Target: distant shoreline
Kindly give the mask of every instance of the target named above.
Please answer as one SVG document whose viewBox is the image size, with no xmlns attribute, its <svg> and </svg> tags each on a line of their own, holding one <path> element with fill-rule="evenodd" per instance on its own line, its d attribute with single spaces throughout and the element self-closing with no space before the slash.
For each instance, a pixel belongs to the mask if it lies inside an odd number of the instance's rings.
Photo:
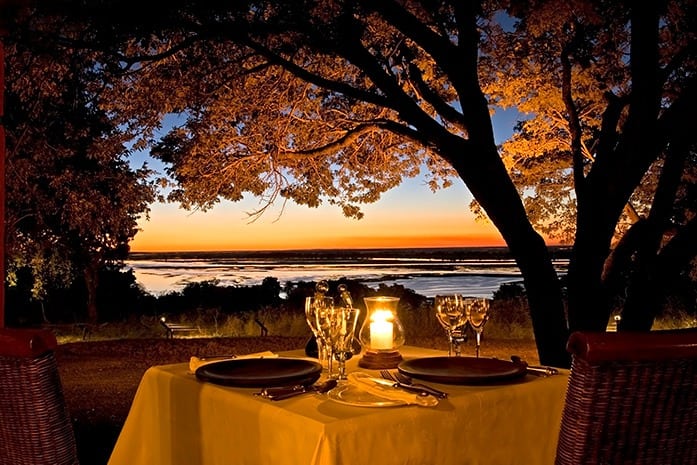
<svg viewBox="0 0 697 465">
<path fill-rule="evenodd" d="M 504 283 L 523 281 L 519 268 L 506 247 L 453 247 L 445 248 L 314 249 L 310 250 L 219 252 L 141 252 L 131 254 L 124 264 L 133 268 L 138 282 L 152 295 L 181 290 L 192 282 L 214 281 L 223 286 L 245 286 L 261 284 L 267 278 L 275 278 L 283 285 L 289 282 L 348 279 L 375 284 L 398 284 L 428 297 L 443 293 L 464 292 L 470 295 L 491 295 Z M 553 251 L 554 266 L 563 273 L 569 248 L 558 248 Z"/>
<path fill-rule="evenodd" d="M 334 259 L 338 257 L 355 258 L 380 255 L 389 258 L 398 258 L 402 257 L 452 259 L 459 257 L 465 259 L 487 258 L 492 259 L 511 259 L 512 255 L 507 247 L 502 246 L 482 247 L 443 247 L 421 248 L 374 248 L 334 249 L 298 249 L 276 250 L 260 250 L 256 251 L 244 250 L 239 251 L 231 250 L 209 251 L 146 251 L 130 252 L 128 259 L 180 258 L 185 259 L 196 257 L 201 258 L 220 257 L 271 258 L 275 257 L 298 258 L 306 257 L 311 260 L 326 258 Z M 569 257 L 571 250 L 570 246 L 549 246 L 553 259 L 565 259 Z"/>
</svg>

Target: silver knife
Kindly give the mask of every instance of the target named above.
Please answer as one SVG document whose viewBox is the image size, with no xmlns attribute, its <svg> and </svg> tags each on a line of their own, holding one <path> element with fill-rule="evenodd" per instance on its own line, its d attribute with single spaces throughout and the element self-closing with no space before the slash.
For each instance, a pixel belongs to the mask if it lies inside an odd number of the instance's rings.
<svg viewBox="0 0 697 465">
<path fill-rule="evenodd" d="M 423 396 L 432 395 L 428 390 L 420 387 L 408 385 L 398 382 L 396 382 L 380 378 L 373 378 L 372 380 L 376 383 L 385 385 L 397 388 Z"/>
<path fill-rule="evenodd" d="M 520 364 L 525 366 L 527 373 L 532 374 L 538 376 L 550 376 L 558 374 L 559 372 L 556 368 L 548 366 L 541 366 L 529 365 L 523 360 L 519 356 L 513 355 L 511 358 L 512 362 L 516 364 Z"/>
<path fill-rule="evenodd" d="M 337 386 L 337 380 L 332 379 L 317 385 L 298 385 L 286 387 L 266 388 L 262 389 L 257 395 L 276 401 L 277 400 L 282 400 L 306 393 L 325 393 Z"/>
</svg>

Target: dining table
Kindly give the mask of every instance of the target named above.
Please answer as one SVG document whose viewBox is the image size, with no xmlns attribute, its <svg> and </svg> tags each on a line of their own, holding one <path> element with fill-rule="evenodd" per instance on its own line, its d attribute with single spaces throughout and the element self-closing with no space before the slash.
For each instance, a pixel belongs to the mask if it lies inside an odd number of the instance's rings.
<svg viewBox="0 0 697 465">
<path fill-rule="evenodd" d="M 341 402 L 327 394 L 309 393 L 275 401 L 260 395 L 260 388 L 229 386 L 198 379 L 187 362 L 150 367 L 143 375 L 126 419 L 107 465 L 225 465 L 238 464 L 261 465 L 347 465 L 352 464 L 413 465 L 516 465 L 552 464 L 554 460 L 569 372 L 563 369 L 551 376 L 541 376 L 528 373 L 502 381 L 466 384 L 417 380 L 449 393 L 434 406 L 404 405 L 371 406 Z M 445 351 L 404 345 L 400 350 L 405 362 L 448 355 Z M 348 373 L 366 373 L 379 378 L 380 371 L 359 367 L 360 354 L 347 361 Z M 279 353 L 284 358 L 307 358 L 302 350 Z"/>
</svg>

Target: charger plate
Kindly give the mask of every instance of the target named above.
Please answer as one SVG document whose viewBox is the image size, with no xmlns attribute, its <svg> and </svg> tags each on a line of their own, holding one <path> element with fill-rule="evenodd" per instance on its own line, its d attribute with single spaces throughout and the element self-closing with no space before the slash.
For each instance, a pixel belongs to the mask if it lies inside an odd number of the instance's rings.
<svg viewBox="0 0 697 465">
<path fill-rule="evenodd" d="M 327 394 L 328 398 L 336 402 L 347 405 L 361 407 L 390 407 L 405 406 L 409 404 L 402 400 L 389 399 L 377 396 L 368 392 L 353 384 L 342 384 L 331 390 Z"/>
<path fill-rule="evenodd" d="M 406 375 L 423 380 L 447 384 L 467 385 L 472 384 L 495 384 L 520 378 L 526 374 L 526 369 L 525 365 L 503 360 L 488 358 L 460 357 L 428 357 L 403 361 L 398 366 L 398 370 Z"/>
<path fill-rule="evenodd" d="M 201 366 L 196 370 L 195 375 L 199 380 L 227 386 L 242 387 L 270 387 L 313 384 L 320 377 L 322 368 L 320 363 L 305 359 L 277 357 L 279 358 L 254 358 L 225 360 L 218 362 L 214 362 Z"/>
</svg>

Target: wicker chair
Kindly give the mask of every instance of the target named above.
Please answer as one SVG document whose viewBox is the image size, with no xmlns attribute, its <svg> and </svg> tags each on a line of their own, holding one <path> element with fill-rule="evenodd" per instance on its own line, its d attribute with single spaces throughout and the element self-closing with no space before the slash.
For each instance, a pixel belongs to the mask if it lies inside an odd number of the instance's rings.
<svg viewBox="0 0 697 465">
<path fill-rule="evenodd" d="M 572 365 L 563 413 L 555 465 L 697 465 L 697 329 L 640 333 L 572 333 L 567 348 L 572 355 Z"/>
<path fill-rule="evenodd" d="M 74 433 L 65 403 L 54 351 L 57 346 L 55 336 L 47 330 L 27 330 L 0 328 L 0 465 L 77 465 L 78 460 Z"/>
</svg>

